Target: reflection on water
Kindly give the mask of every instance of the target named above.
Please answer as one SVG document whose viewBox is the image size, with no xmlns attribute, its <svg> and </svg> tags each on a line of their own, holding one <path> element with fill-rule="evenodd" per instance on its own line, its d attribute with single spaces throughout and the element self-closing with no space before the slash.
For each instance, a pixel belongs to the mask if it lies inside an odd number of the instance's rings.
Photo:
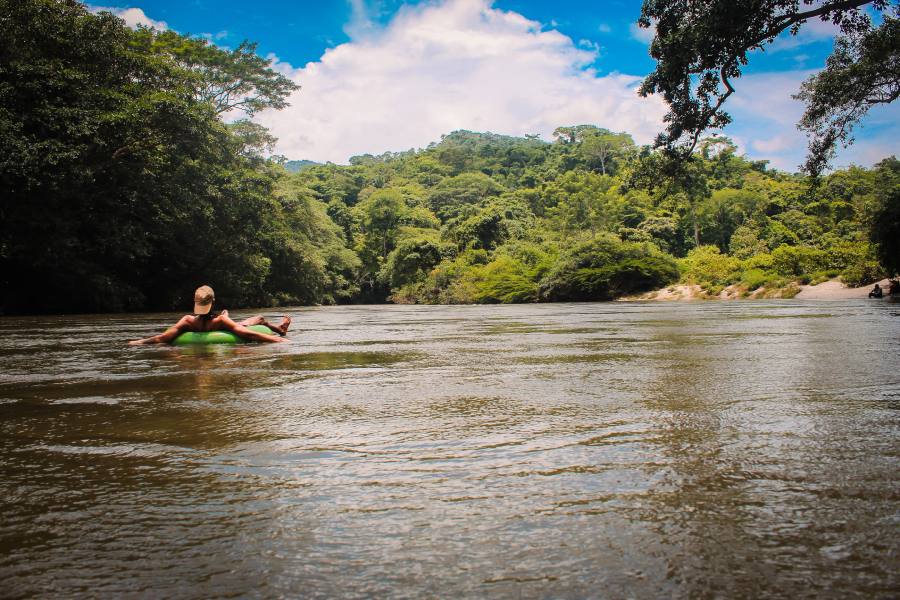
<svg viewBox="0 0 900 600">
<path fill-rule="evenodd" d="M 900 589 L 900 469 L 900 319 L 890 305 L 853 302 L 750 301 L 735 303 L 659 304 L 565 304 L 483 307 L 350 307 L 295 310 L 293 345 L 129 348 L 122 341 L 161 329 L 174 315 L 0 319 L 0 578 L 4 596 L 208 596 L 733 597 L 778 596 L 891 597 Z"/>
</svg>

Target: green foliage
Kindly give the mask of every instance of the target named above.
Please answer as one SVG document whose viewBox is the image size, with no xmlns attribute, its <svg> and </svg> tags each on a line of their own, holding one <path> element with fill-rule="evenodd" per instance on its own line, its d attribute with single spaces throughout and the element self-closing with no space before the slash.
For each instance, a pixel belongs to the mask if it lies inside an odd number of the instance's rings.
<svg viewBox="0 0 900 600">
<path fill-rule="evenodd" d="M 635 152 L 636 148 L 632 137 L 626 133 L 614 133 L 604 129 L 595 128 L 582 132 L 578 153 L 588 167 L 599 171 L 604 175 L 613 174 L 618 170 L 620 161 L 626 159 L 628 155 Z"/>
<path fill-rule="evenodd" d="M 706 289 L 719 288 L 733 283 L 739 279 L 741 263 L 738 259 L 722 253 L 718 247 L 709 245 L 696 248 L 690 251 L 687 256 L 679 261 L 679 266 L 686 282 L 697 284 Z"/>
<path fill-rule="evenodd" d="M 781 275 L 791 277 L 802 277 L 827 268 L 827 254 L 821 250 L 806 246 L 781 246 L 772 251 L 773 271 Z"/>
<path fill-rule="evenodd" d="M 534 220 L 527 206 L 512 198 L 499 198 L 489 201 L 480 207 L 449 221 L 445 229 L 446 238 L 453 241 L 461 248 L 470 248 L 492 250 L 509 238 L 521 238 Z"/>
<path fill-rule="evenodd" d="M 760 269 L 748 269 L 741 274 L 740 283 L 747 289 L 751 291 L 755 290 L 768 284 L 771 278 L 766 272 Z"/>
<path fill-rule="evenodd" d="M 861 27 L 850 35 L 836 39 L 833 52 L 827 59 L 826 67 L 805 81 L 796 97 L 806 103 L 806 109 L 799 126 L 810 134 L 809 155 L 804 166 L 807 172 L 817 175 L 823 171 L 833 157 L 836 144 L 841 143 L 846 147 L 852 140 L 853 127 L 873 105 L 892 102 L 900 96 L 900 23 L 896 15 L 885 14 L 879 27 Z"/>
<path fill-rule="evenodd" d="M 846 284 L 852 287 L 858 287 L 880 280 L 884 272 L 883 268 L 876 260 L 864 260 L 859 261 L 848 264 L 840 273 L 841 280 Z"/>
<path fill-rule="evenodd" d="M 162 31 L 141 27 L 133 35 L 131 43 L 142 55 L 161 55 L 192 76 L 188 79 L 194 95 L 199 100 L 212 106 L 217 115 L 237 109 L 250 116 L 266 108 L 280 109 L 287 106 L 286 97 L 300 87 L 269 67 L 273 60 L 260 57 L 256 52 L 257 44 L 245 40 L 232 50 L 223 49 L 210 43 L 207 39 L 185 36 L 170 30 Z"/>
<path fill-rule="evenodd" d="M 480 303 L 514 303 L 535 302 L 538 297 L 538 285 L 534 278 L 532 270 L 521 262 L 507 255 L 500 255 L 488 264 L 474 269 L 469 276 L 475 288 L 474 300 Z"/>
<path fill-rule="evenodd" d="M 900 271 L 900 185 L 894 185 L 891 189 L 887 190 L 879 195 L 878 202 L 871 220 L 871 238 L 877 249 L 877 254 L 881 263 L 890 275 L 897 275 Z"/>
<path fill-rule="evenodd" d="M 543 300 L 558 301 L 608 300 L 621 295 L 644 291 L 663 286 L 678 279 L 678 268 L 673 259 L 662 254 L 651 245 L 623 242 L 612 236 L 604 235 L 588 242 L 579 244 L 563 254 L 541 281 L 540 295 Z"/>
<path fill-rule="evenodd" d="M 765 240 L 761 239 L 761 230 L 753 221 L 739 226 L 734 230 L 729 241 L 729 249 L 732 255 L 740 259 L 745 259 L 754 255 L 768 252 L 769 248 Z"/>
<path fill-rule="evenodd" d="M 399 288 L 405 285 L 422 280 L 445 256 L 450 254 L 449 246 L 441 242 L 436 232 L 432 230 L 413 230 L 406 233 L 387 257 L 379 275 L 381 279 L 393 288 Z"/>
<path fill-rule="evenodd" d="M 0 310 L 10 312 L 57 312 L 168 309 L 186 306 L 192 289 L 202 283 L 211 283 L 224 306 L 286 302 L 320 302 L 347 298 L 355 289 L 350 279 L 359 261 L 342 244 L 338 230 L 314 200 L 275 193 L 283 171 L 258 156 L 273 140 L 259 126 L 243 121 L 226 127 L 215 115 L 227 106 L 252 110 L 283 105 L 284 96 L 295 86 L 267 69 L 268 62 L 255 56 L 248 45 L 229 53 L 172 32 L 132 31 L 110 13 L 90 14 L 81 4 L 46 0 L 0 1 L 3 34 L 0 38 L 0 173 L 3 227 L 0 240 Z M 230 98 L 213 92 L 220 85 L 236 86 Z"/>
<path fill-rule="evenodd" d="M 390 189 L 383 189 L 375 192 L 355 206 L 354 212 L 360 225 L 361 231 L 368 234 L 367 239 L 374 240 L 382 258 L 386 257 L 393 247 L 397 228 L 408 210 L 407 206 L 402 195 L 398 190 Z"/>
<path fill-rule="evenodd" d="M 503 190 L 502 186 L 483 173 L 467 173 L 441 181 L 431 191 L 428 198 L 429 208 L 443 220 L 459 215 L 460 208 L 469 205 L 476 205 L 490 197 L 499 195 Z"/>
</svg>

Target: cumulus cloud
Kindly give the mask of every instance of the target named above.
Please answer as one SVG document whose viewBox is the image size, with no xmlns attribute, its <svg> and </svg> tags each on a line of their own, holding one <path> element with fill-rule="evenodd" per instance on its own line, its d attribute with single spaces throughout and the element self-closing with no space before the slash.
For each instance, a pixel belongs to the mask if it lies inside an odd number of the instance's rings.
<svg viewBox="0 0 900 600">
<path fill-rule="evenodd" d="M 149 18 L 142 9 L 131 7 L 109 7 L 103 6 L 87 5 L 88 10 L 94 13 L 104 11 L 109 12 L 124 20 L 127 26 L 132 28 L 136 28 L 140 25 L 148 27 L 153 27 L 159 30 L 164 30 L 169 28 L 165 21 L 159 21 Z"/>
<path fill-rule="evenodd" d="M 361 4 L 354 18 L 353 40 L 326 51 L 320 60 L 299 68 L 280 62 L 275 67 L 303 87 L 290 98 L 291 106 L 281 111 L 265 111 L 256 118 L 280 139 L 277 151 L 289 157 L 346 162 L 351 155 L 422 147 L 457 128 L 517 135 L 539 133 L 547 140 L 557 126 L 586 123 L 632 133 L 639 143 L 649 143 L 661 127 L 665 106 L 658 98 L 642 99 L 635 93 L 641 77 L 617 73 L 601 76 L 591 67 L 598 57 L 596 49 L 580 47 L 570 38 L 516 13 L 492 8 L 490 0 L 448 0 L 416 6 L 404 6 L 386 27 L 370 29 Z"/>
</svg>

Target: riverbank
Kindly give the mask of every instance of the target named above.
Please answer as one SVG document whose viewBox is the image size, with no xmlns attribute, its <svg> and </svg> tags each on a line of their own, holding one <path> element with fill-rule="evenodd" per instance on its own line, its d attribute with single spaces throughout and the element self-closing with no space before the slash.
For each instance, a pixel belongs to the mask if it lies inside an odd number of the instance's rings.
<svg viewBox="0 0 900 600">
<path fill-rule="evenodd" d="M 794 283 L 782 288 L 769 289 L 762 287 L 751 291 L 738 285 L 727 286 L 718 294 L 709 294 L 700 285 L 686 284 L 679 284 L 637 295 L 620 298 L 619 301 L 682 301 L 705 300 L 729 300 L 775 298 L 785 299 L 794 298 L 805 300 L 829 300 L 867 298 L 875 284 L 854 288 L 846 286 L 837 278 L 815 285 L 803 285 Z M 890 280 L 884 279 L 877 283 L 886 290 Z"/>
</svg>

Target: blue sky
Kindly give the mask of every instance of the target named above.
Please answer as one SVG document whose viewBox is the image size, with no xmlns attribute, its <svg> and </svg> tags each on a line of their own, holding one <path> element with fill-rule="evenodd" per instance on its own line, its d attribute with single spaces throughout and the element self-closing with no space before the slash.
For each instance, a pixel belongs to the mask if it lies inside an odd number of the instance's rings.
<svg viewBox="0 0 900 600">
<path fill-rule="evenodd" d="M 205 36 L 224 47 L 249 39 L 259 43 L 259 54 L 277 59 L 276 67 L 302 86 L 285 111 L 264 113 L 257 118 L 281 139 L 277 150 L 290 158 L 344 163 L 353 154 L 422 147 L 457 128 L 512 134 L 539 133 L 547 140 L 555 126 L 588 123 L 632 133 L 639 143 L 648 143 L 660 128 L 665 106 L 657 99 L 637 99 L 634 89 L 655 64 L 647 53 L 649 33 L 636 27 L 641 1 L 535 0 L 326 0 L 315 2 L 206 0 L 166 1 L 158 0 L 108 1 L 103 3 L 130 23 L 149 22 L 181 32 Z M 805 27 L 797 37 L 783 36 L 766 53 L 757 53 L 737 84 L 738 92 L 726 106 L 736 120 L 726 131 L 750 157 L 770 159 L 775 167 L 793 171 L 803 158 L 806 140 L 794 127 L 803 107 L 789 98 L 801 81 L 823 65 L 832 45 L 834 31 L 829 25 L 816 22 Z M 869 164 L 898 151 L 898 107 L 875 109 L 857 135 L 857 144 L 839 153 L 836 165 Z"/>
</svg>

